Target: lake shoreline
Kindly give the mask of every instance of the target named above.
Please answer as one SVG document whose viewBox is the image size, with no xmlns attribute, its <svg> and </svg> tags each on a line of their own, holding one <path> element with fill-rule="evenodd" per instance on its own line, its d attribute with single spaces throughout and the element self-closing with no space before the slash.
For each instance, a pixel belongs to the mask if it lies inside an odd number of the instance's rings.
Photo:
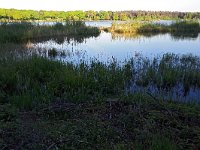
<svg viewBox="0 0 200 150">
<path fill-rule="evenodd" d="M 189 35 L 175 35 L 172 42 L 172 36 L 168 34 L 158 35 L 148 35 L 144 38 L 128 36 L 128 39 L 115 36 L 110 33 L 101 32 L 95 27 L 87 27 L 80 22 L 66 25 L 59 24 L 49 27 L 36 26 L 20 24 L 2 25 L 0 29 L 1 34 L 0 63 L 0 149 L 117 149 L 168 149 L 172 150 L 181 149 L 200 149 L 200 131 L 200 103 L 199 99 L 200 91 L 200 59 L 198 45 L 199 47 L 199 36 Z M 156 51 L 157 56 L 149 57 L 141 55 L 137 50 L 143 49 L 147 47 L 146 53 L 152 49 Z M 71 33 L 75 36 L 60 37 L 54 36 L 64 32 Z M 53 33 L 48 37 L 44 39 L 37 38 L 42 32 L 46 35 Z M 110 52 L 111 57 L 108 60 L 105 54 L 97 57 L 102 52 Z M 166 48 L 174 49 L 170 52 L 166 51 Z M 184 51 L 186 47 L 190 47 L 189 51 Z M 38 42 L 34 43 L 35 39 L 30 38 L 35 37 Z M 85 55 L 84 50 L 91 54 Z M 123 59 L 117 59 L 114 54 L 119 57 Z M 27 38 L 27 43 L 22 40 Z M 165 48 L 163 52 L 158 50 Z M 110 45 L 115 47 L 111 49 Z M 154 47 L 160 45 L 162 47 Z"/>
<path fill-rule="evenodd" d="M 125 149 L 138 147 L 144 149 L 151 148 L 153 149 L 159 145 L 159 149 L 167 148 L 172 149 L 194 149 L 199 148 L 200 122 L 200 112 L 199 103 L 168 100 L 164 100 L 148 92 L 123 94 L 124 84 L 132 78 L 130 67 L 128 64 L 119 69 L 114 63 L 109 66 L 99 63 L 93 62 L 90 67 L 83 63 L 78 66 L 71 64 L 65 64 L 58 61 L 49 60 L 49 58 L 31 57 L 20 60 L 15 60 L 9 59 L 8 62 L 2 60 L 0 67 L 2 73 L 0 76 L 2 84 L 0 87 L 1 91 L 0 116 L 0 131 L 2 139 L 0 141 L 0 148 L 11 149 L 19 148 L 30 149 L 34 148 L 41 149 L 50 149 L 55 148 L 66 149 L 71 148 L 78 149 L 93 148 L 114 149 L 120 147 Z M 192 58 L 185 59 L 183 60 L 195 63 Z"/>
</svg>

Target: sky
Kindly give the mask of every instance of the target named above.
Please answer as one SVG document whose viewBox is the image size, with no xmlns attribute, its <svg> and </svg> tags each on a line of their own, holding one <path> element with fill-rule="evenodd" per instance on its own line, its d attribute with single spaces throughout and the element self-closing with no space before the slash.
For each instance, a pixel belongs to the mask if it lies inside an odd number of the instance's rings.
<svg viewBox="0 0 200 150">
<path fill-rule="evenodd" d="M 0 8 L 9 8 L 22 9 L 43 10 L 62 10 L 66 11 L 75 10 L 97 10 L 95 11 L 104 10 L 110 10 L 114 11 L 121 10 L 143 10 L 164 11 L 179 11 L 186 12 L 184 11 L 196 12 L 200 12 L 200 0 L 0 0 Z"/>
</svg>

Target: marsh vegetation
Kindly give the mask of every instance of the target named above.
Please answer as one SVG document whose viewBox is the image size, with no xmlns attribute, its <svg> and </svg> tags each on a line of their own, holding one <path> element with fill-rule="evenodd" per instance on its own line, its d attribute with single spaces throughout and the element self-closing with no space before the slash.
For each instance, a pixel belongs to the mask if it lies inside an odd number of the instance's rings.
<svg viewBox="0 0 200 150">
<path fill-rule="evenodd" d="M 56 40 L 57 39 L 61 39 L 61 41 L 64 41 L 64 37 L 81 39 L 93 36 L 98 36 L 100 32 L 98 28 L 92 27 L 86 27 L 84 23 L 79 21 L 68 21 L 63 24 L 64 23 L 57 23 L 53 25 L 34 25 L 31 23 L 24 22 L 18 23 L 3 23 L 0 27 L 0 35 L 1 33 L 0 42 L 3 43 L 10 43 L 8 42 L 15 43 L 25 43 L 29 41 L 33 42 L 42 41 L 46 41 L 52 39 Z"/>
<path fill-rule="evenodd" d="M 127 89 L 132 82 L 144 87 L 153 83 L 161 90 L 169 90 L 177 84 L 184 84 L 184 93 L 187 93 L 191 85 L 199 89 L 200 83 L 200 77 L 199 58 L 191 56 L 185 56 L 179 57 L 171 54 L 167 54 L 160 60 L 155 60 L 151 62 L 147 60 L 141 60 L 137 62 L 133 60 L 128 61 L 122 67 L 115 60 L 108 65 L 94 60 L 89 65 L 83 62 L 79 65 L 75 65 L 71 63 L 63 63 L 58 61 L 54 61 L 36 56 L 19 60 L 13 59 L 6 60 L 1 58 L 0 65 L 1 77 L 0 95 L 1 103 L 0 107 L 1 111 L 0 119 L 1 123 L 1 137 L 0 146 L 4 148 L 15 148 L 19 146 L 25 148 L 77 148 L 81 149 L 97 147 L 98 148 L 130 148 L 143 149 L 159 147 L 159 149 L 165 148 L 174 149 L 180 148 L 181 149 L 190 148 L 194 149 L 199 147 L 200 124 L 199 115 L 200 111 L 198 102 L 185 103 L 182 101 L 177 102 L 176 99 L 165 99 L 159 95 L 155 95 L 147 90 L 140 92 L 129 93 Z"/>
<path fill-rule="evenodd" d="M 34 43 L 54 40 L 58 43 L 63 43 L 66 39 L 71 46 L 77 43 L 69 43 L 73 40 L 77 42 L 84 43 L 84 39 L 92 36 L 97 37 L 100 33 L 100 29 L 93 27 L 88 27 L 81 22 L 68 21 L 65 24 L 59 23 L 49 26 L 41 26 L 30 23 L 9 23 L 0 25 L 0 44 L 1 42 L 0 68 L 0 149 L 116 149 L 199 149 L 200 133 L 199 107 L 200 83 L 200 57 L 190 54 L 184 54 L 184 55 L 169 53 L 164 54 L 160 57 L 147 58 L 142 56 L 132 57 L 123 61 L 119 61 L 113 57 L 108 61 L 101 61 L 96 58 L 90 58 L 86 61 L 82 59 L 75 63 L 71 61 L 62 61 L 56 57 L 66 56 L 66 51 L 61 51 L 54 47 L 48 48 L 47 55 L 42 55 L 39 53 L 30 52 Z M 147 35 L 170 32 L 172 34 L 180 37 L 177 33 L 182 35 L 190 33 L 195 35 L 199 33 L 199 25 L 192 22 L 189 23 L 183 22 L 170 25 L 171 26 L 146 24 L 123 24 L 122 32 L 130 34 L 129 38 L 133 38 L 143 36 L 144 32 Z M 117 25 L 113 25 L 110 30 L 117 31 L 116 37 L 121 36 Z M 42 48 L 38 49 L 33 47 L 39 51 L 47 50 Z M 135 31 L 139 35 L 132 36 Z M 96 38 L 94 43 L 97 44 Z M 18 51 L 21 50 L 22 54 Z"/>
<path fill-rule="evenodd" d="M 159 24 L 144 22 L 137 22 L 121 23 L 112 24 L 112 26 L 104 29 L 106 31 L 118 33 L 130 33 L 138 35 L 138 34 L 142 34 L 146 35 L 150 34 L 169 33 L 170 33 L 175 36 L 181 35 L 185 35 L 189 34 L 191 35 L 198 36 L 198 34 L 200 31 L 200 25 L 198 22 L 190 21 L 192 22 L 183 21 L 179 21 L 181 22 L 177 22 L 170 24 L 172 25 Z"/>
<path fill-rule="evenodd" d="M 15 103 L 21 107 L 30 107 L 33 105 L 37 105 L 45 103 L 48 103 L 57 98 L 68 101 L 94 101 L 105 98 L 112 97 L 120 97 L 131 93 L 128 89 L 134 84 L 144 88 L 144 89 L 150 85 L 154 85 L 156 89 L 160 90 L 160 92 L 165 91 L 169 91 L 176 86 L 180 84 L 184 87 L 182 93 L 177 92 L 178 95 L 182 94 L 182 98 L 187 95 L 191 87 L 199 89 L 200 87 L 200 58 L 186 55 L 181 57 L 171 54 L 165 54 L 161 60 L 155 58 L 153 61 L 146 59 L 137 59 L 139 60 L 132 59 L 126 62 L 121 66 L 118 62 L 114 60 L 108 64 L 105 64 L 96 60 L 92 60 L 89 64 L 82 62 L 80 64 L 76 65 L 72 63 L 66 63 L 49 60 L 46 58 L 42 58 L 35 56 L 30 58 L 26 58 L 18 60 L 9 60 L 1 59 L 1 87 L 0 85 L 1 93 L 0 98 L 7 102 Z M 155 95 L 155 99 L 177 101 L 172 97 L 165 99 L 162 95 Z M 141 92 L 138 91 L 139 94 L 148 94 L 148 90 Z"/>
</svg>

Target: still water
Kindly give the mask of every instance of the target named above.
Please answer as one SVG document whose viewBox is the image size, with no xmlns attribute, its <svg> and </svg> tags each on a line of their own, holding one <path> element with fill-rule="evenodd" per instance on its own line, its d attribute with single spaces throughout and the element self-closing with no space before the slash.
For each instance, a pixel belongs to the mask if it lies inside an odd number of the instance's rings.
<svg viewBox="0 0 200 150">
<path fill-rule="evenodd" d="M 161 58 L 163 54 L 170 53 L 181 55 L 191 54 L 194 56 L 200 57 L 200 33 L 194 33 L 187 35 L 186 34 L 182 35 L 174 35 L 169 33 L 163 34 L 134 35 L 132 34 L 115 34 L 107 32 L 101 31 L 100 35 L 96 37 L 89 37 L 85 38 L 81 37 L 52 37 L 50 41 L 49 38 L 45 39 L 39 39 L 35 41 L 27 43 L 23 45 L 9 44 L 6 43 L 1 45 L 0 48 L 3 50 L 1 55 L 1 49 L 0 51 L 1 56 L 6 56 L 3 52 L 8 53 L 9 56 L 12 55 L 21 57 L 21 54 L 26 56 L 31 55 L 36 53 L 40 55 L 53 57 L 49 54 L 52 50 L 56 51 L 56 55 L 52 58 L 59 60 L 67 62 L 72 62 L 78 64 L 83 61 L 90 63 L 91 59 L 95 59 L 104 63 L 108 63 L 114 60 L 117 60 L 117 62 L 121 63 L 132 58 L 138 59 L 142 58 L 146 58 L 150 60 L 154 58 Z M 137 93 L 135 92 L 150 93 L 158 98 L 161 94 L 163 99 L 172 99 L 184 101 L 193 101 L 200 102 L 200 89 L 197 87 L 191 87 L 187 90 L 187 94 L 185 94 L 185 89 L 183 85 L 179 83 L 169 90 L 158 89 L 155 85 L 139 86 L 134 82 L 126 87 L 126 92 Z M 87 26 L 104 27 L 110 27 L 113 22 L 111 21 L 98 21 L 96 22 L 85 22 Z M 154 23 L 164 24 L 169 25 L 174 21 L 159 21 Z M 40 25 L 51 25 L 55 24 L 55 22 L 41 22 Z M 7 47 L 12 50 L 10 54 Z"/>
<path fill-rule="evenodd" d="M 69 61 L 69 60 L 73 61 L 77 61 L 81 59 L 86 61 L 91 58 L 95 58 L 102 62 L 106 62 L 114 58 L 119 61 L 123 61 L 132 57 L 139 57 L 137 56 L 152 58 L 161 56 L 166 53 L 183 54 L 191 54 L 196 56 L 200 56 L 200 34 L 194 37 L 175 37 L 170 34 L 162 34 L 149 36 L 145 36 L 119 35 L 115 35 L 102 31 L 98 37 L 91 37 L 84 40 L 80 42 L 78 42 L 72 39 L 70 40 L 64 40 L 62 43 L 51 40 L 44 42 L 33 44 L 33 47 L 37 49 L 39 48 L 48 50 L 54 48 L 60 52 L 64 52 L 67 54 L 64 60 Z"/>
<path fill-rule="evenodd" d="M 200 57 L 200 34 L 198 33 L 190 35 L 173 35 L 169 33 L 165 34 L 143 35 L 119 34 L 113 34 L 106 32 L 102 31 L 98 37 L 94 37 L 86 38 L 81 40 L 65 38 L 65 39 L 59 41 L 51 40 L 32 44 L 32 48 L 36 50 L 45 50 L 44 55 L 48 55 L 48 50 L 56 49 L 59 55 L 56 56 L 56 59 L 68 62 L 78 63 L 81 61 L 90 62 L 91 59 L 96 59 L 101 62 L 108 63 L 114 59 L 119 62 L 123 62 L 132 58 L 149 58 L 147 59 L 159 58 L 163 56 L 163 54 L 170 53 L 181 55 L 189 54 Z M 186 101 L 194 101 L 199 102 L 200 98 L 200 89 L 191 86 L 186 96 L 184 93 L 184 88 L 182 84 L 178 84 L 169 91 L 165 91 L 157 89 L 154 85 L 149 85 L 146 87 L 141 87 L 133 83 L 128 88 L 127 86 L 127 91 L 135 93 L 136 92 L 141 92 L 143 93 L 147 91 L 152 94 L 156 96 L 163 95 L 163 99 L 168 99 L 172 98 L 177 100 Z M 86 25 L 91 26 L 102 27 L 107 27 L 111 26 L 112 22 L 110 21 L 102 21 L 100 22 L 86 22 Z M 169 24 L 172 22 L 169 21 L 165 22 L 154 22 L 159 23 Z"/>
</svg>

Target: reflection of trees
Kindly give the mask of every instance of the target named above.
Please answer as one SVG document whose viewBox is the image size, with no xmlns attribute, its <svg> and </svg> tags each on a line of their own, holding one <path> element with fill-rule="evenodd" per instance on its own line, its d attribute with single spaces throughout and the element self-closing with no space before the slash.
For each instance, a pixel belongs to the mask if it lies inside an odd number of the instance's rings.
<svg viewBox="0 0 200 150">
<path fill-rule="evenodd" d="M 163 34 L 167 34 L 165 33 L 142 33 L 138 34 L 134 33 L 113 33 L 115 32 L 111 33 L 112 34 L 112 38 L 113 40 L 120 39 L 126 40 L 133 39 L 137 39 L 141 37 L 151 38 L 151 37 Z M 169 33 L 172 38 L 173 39 L 177 40 L 181 39 L 179 40 L 188 39 L 194 39 L 198 38 L 199 34 L 198 32 L 185 33 L 177 32 L 171 32 L 173 33 Z"/>
<path fill-rule="evenodd" d="M 51 40 L 55 41 L 56 43 L 60 44 L 64 43 L 65 37 L 66 36 L 52 36 L 54 37 L 50 36 L 43 36 L 41 37 L 33 38 L 28 40 L 28 42 L 34 43 L 38 43 L 41 42 L 39 43 L 45 42 Z"/>
<path fill-rule="evenodd" d="M 113 33 L 115 32 L 111 33 L 112 34 L 112 38 L 113 40 L 120 39 L 127 40 L 134 39 L 138 39 L 142 37 L 150 38 L 154 36 L 160 35 L 162 33 L 139 33 L 141 34 L 135 33 Z"/>
<path fill-rule="evenodd" d="M 177 39 L 194 39 L 198 38 L 199 33 L 197 32 L 190 33 L 186 33 L 174 32 L 175 33 L 171 33 L 172 38 Z"/>
<path fill-rule="evenodd" d="M 61 36 L 57 36 L 59 37 L 53 37 L 52 40 L 59 44 L 63 44 L 65 40 L 65 38 Z"/>
<path fill-rule="evenodd" d="M 113 40 L 120 39 L 126 40 L 133 39 L 137 39 L 142 36 L 138 34 L 128 33 L 122 33 L 124 34 L 118 33 L 112 33 L 111 36 L 112 34 L 112 38 Z"/>
<path fill-rule="evenodd" d="M 54 41 L 58 44 L 62 44 L 67 41 L 68 44 L 71 40 L 73 40 L 78 43 L 82 43 L 86 40 L 85 39 L 93 37 L 98 37 L 99 35 L 100 34 L 96 34 L 94 35 L 67 35 L 51 36 L 45 36 L 34 38 L 28 39 L 26 43 L 30 42 L 31 43 L 40 43 L 45 42 L 50 40 Z"/>
</svg>

